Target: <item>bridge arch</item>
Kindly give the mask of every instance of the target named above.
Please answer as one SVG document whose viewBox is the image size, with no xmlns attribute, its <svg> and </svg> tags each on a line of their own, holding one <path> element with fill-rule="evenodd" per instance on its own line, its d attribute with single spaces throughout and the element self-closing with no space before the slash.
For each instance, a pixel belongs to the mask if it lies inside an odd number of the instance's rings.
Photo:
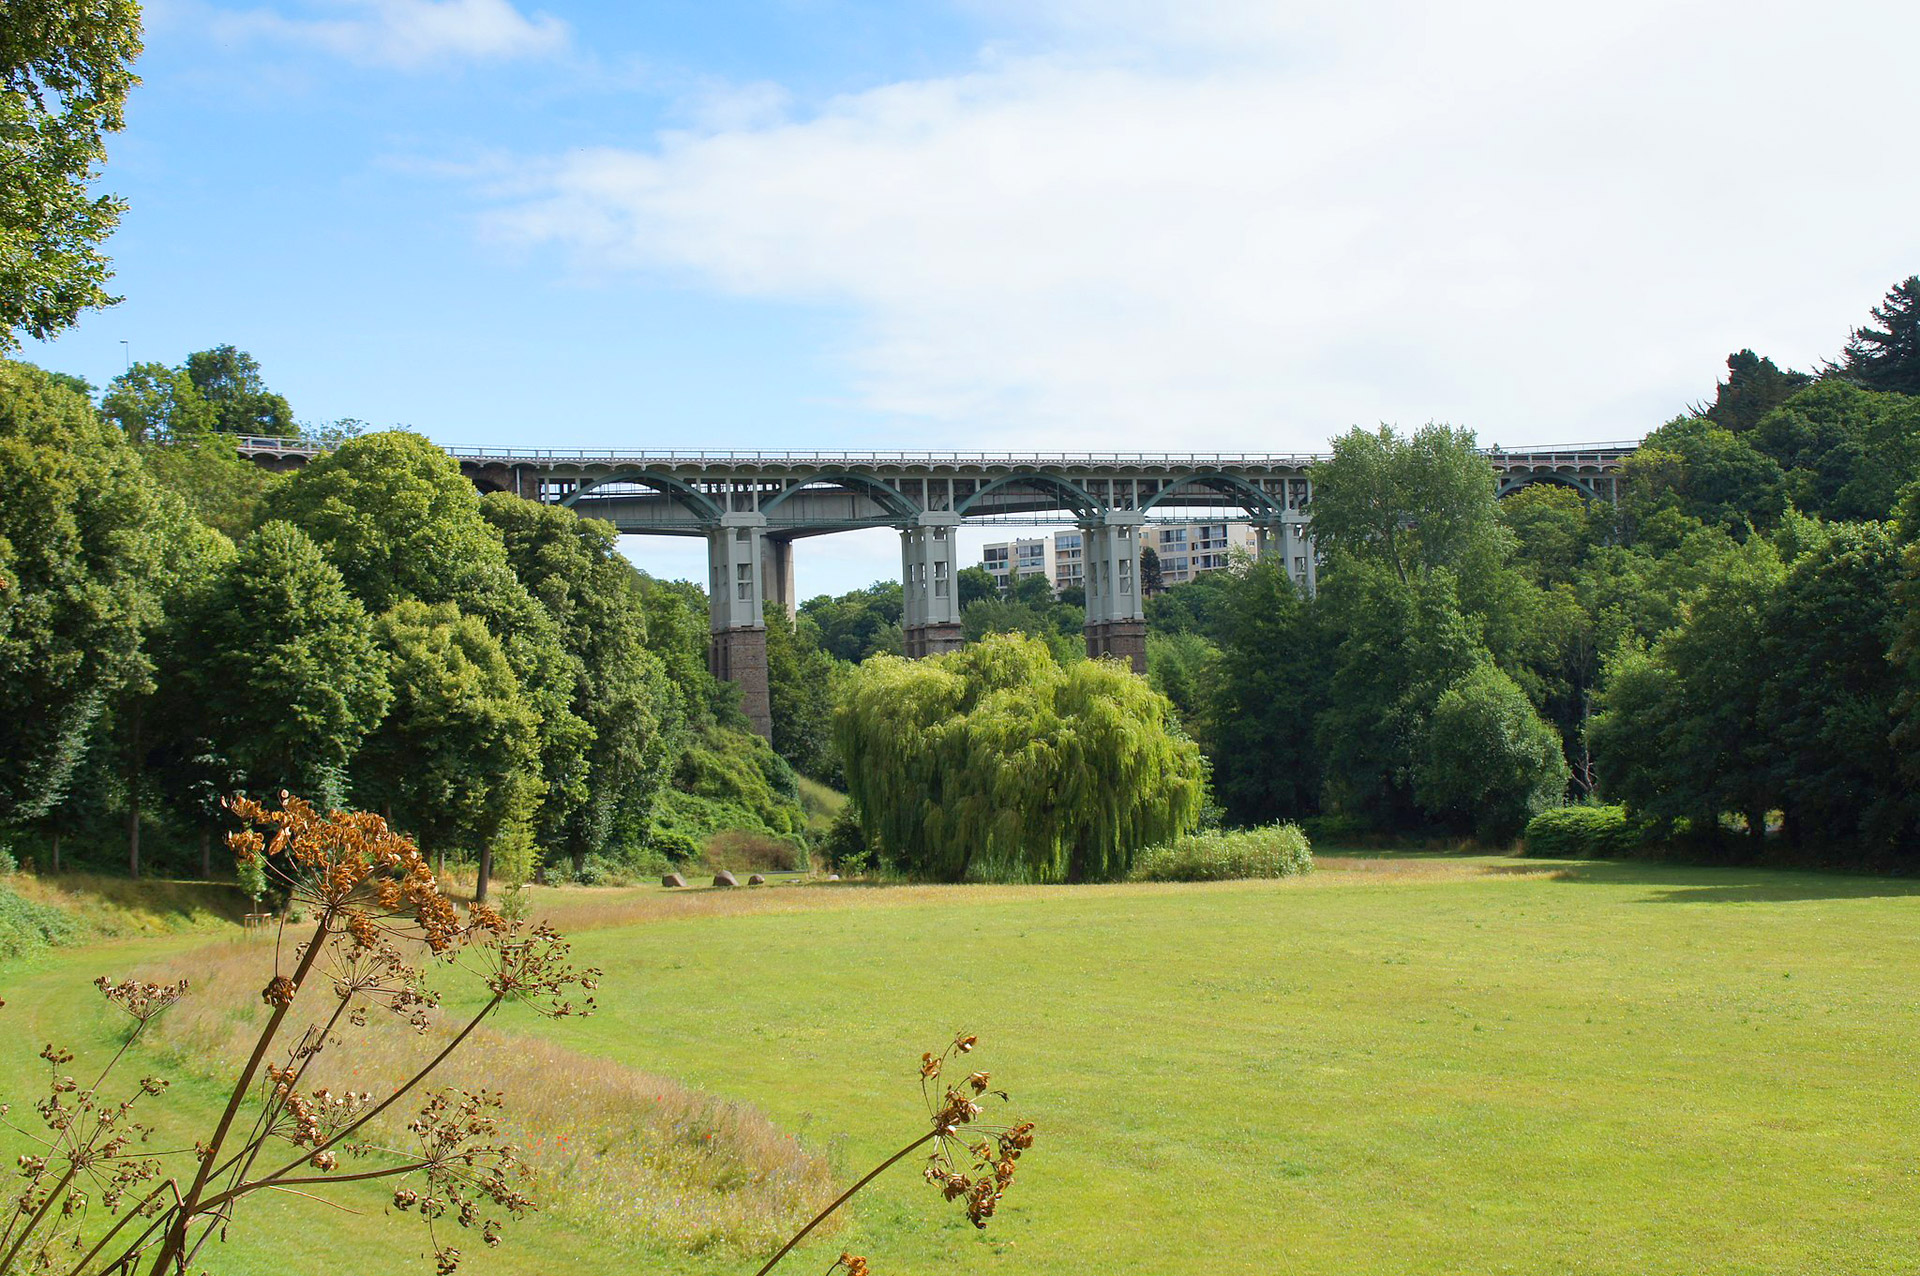
<svg viewBox="0 0 1920 1276">
<path fill-rule="evenodd" d="M 761 514 L 768 514 L 790 497 L 801 492 L 814 483 L 823 482 L 838 483 L 863 491 L 890 513 L 906 519 L 915 519 L 923 512 L 918 505 L 898 489 L 878 479 L 848 471 L 824 471 L 786 488 L 759 506 Z"/>
<path fill-rule="evenodd" d="M 1580 475 L 1573 475 L 1553 470 L 1531 470 L 1527 471 L 1510 471 L 1501 477 L 1496 490 L 1496 498 L 1505 498 L 1535 484 L 1546 484 L 1568 488 L 1589 501 L 1599 499 L 1600 494 L 1591 477 Z"/>
<path fill-rule="evenodd" d="M 1142 513 L 1174 498 L 1184 489 L 1203 488 L 1225 496 L 1238 498 L 1241 506 L 1254 520 L 1284 516 L 1284 510 L 1271 495 L 1245 479 L 1228 473 L 1216 471 L 1197 473 L 1164 486 L 1140 506 Z"/>
<path fill-rule="evenodd" d="M 1025 483 L 1056 498 L 1067 508 L 1084 517 L 1092 518 L 1105 510 L 1102 504 L 1083 488 L 1061 477 L 1038 471 L 1020 471 L 1000 477 L 986 484 L 958 502 L 955 512 L 964 517 L 976 503 L 989 494 L 1015 484 Z"/>
<path fill-rule="evenodd" d="M 648 471 L 616 471 L 591 479 L 583 479 L 575 489 L 560 500 L 562 506 L 571 507 L 580 499 L 603 487 L 616 483 L 634 483 L 653 488 L 670 499 L 677 500 L 698 518 L 717 525 L 725 512 L 712 499 L 684 480 Z"/>
</svg>

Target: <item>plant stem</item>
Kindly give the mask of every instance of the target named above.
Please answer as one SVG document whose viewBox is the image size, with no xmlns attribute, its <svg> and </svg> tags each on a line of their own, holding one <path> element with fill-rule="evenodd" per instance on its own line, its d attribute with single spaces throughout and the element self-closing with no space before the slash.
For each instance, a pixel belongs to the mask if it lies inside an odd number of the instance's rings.
<svg viewBox="0 0 1920 1276">
<path fill-rule="evenodd" d="M 873 1169 L 817 1215 L 789 1240 L 754 1276 L 764 1276 L 816 1227 L 867 1184 L 895 1163 L 920 1146 L 936 1137 L 938 1129 L 930 1131 L 911 1142 Z"/>
<path fill-rule="evenodd" d="M 52 1188 L 39 1208 L 27 1222 L 22 1232 L 4 1256 L 0 1258 L 0 1273 L 10 1272 L 14 1259 L 50 1209 L 75 1176 L 77 1165 L 71 1162 L 56 1185 Z"/>
<path fill-rule="evenodd" d="M 168 1263 L 182 1253 L 187 1230 L 199 1210 L 200 1196 L 213 1170 L 216 1158 L 270 1045 L 293 1003 L 290 997 L 285 1004 L 276 1006 L 255 1045 L 201 1160 L 193 1183 L 181 1205 L 175 1226 L 170 1229 L 151 1270 L 152 1276 L 162 1276 Z M 295 997 L 325 947 L 332 915 L 323 913 L 291 979 Z"/>
<path fill-rule="evenodd" d="M 140 1216 L 145 1206 L 171 1187 L 177 1192 L 177 1183 L 172 1179 L 166 1179 L 134 1207 L 124 1212 L 118 1221 L 68 1273 L 68 1276 L 80 1276 L 88 1263 L 101 1253 L 116 1234 L 129 1223 Z M 156 1220 L 129 1248 L 129 1254 L 142 1238 L 163 1220 Z"/>
<path fill-rule="evenodd" d="M 237 1197 L 260 1188 L 275 1185 L 320 1153 L 329 1150 L 411 1090 L 452 1053 L 465 1039 L 503 1001 L 503 994 L 496 994 L 436 1056 L 390 1096 L 361 1115 L 330 1138 L 297 1159 L 262 1178 L 240 1183 L 230 1190 L 208 1198 L 202 1206 L 206 1209 L 216 1208 Z"/>
</svg>

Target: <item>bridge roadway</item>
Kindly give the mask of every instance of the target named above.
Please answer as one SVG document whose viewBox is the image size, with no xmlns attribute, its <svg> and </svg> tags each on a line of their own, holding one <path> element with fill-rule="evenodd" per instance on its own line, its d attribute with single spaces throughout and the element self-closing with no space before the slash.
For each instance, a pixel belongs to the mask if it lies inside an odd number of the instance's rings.
<svg viewBox="0 0 1920 1276">
<path fill-rule="evenodd" d="M 1090 453 L 512 450 L 447 448 L 480 491 L 508 491 L 608 521 L 622 534 L 700 536 L 709 542 L 710 668 L 742 686 L 744 710 L 762 735 L 770 733 L 763 603 L 770 600 L 794 610 L 793 543 L 804 537 L 870 527 L 896 527 L 901 531 L 905 650 L 915 658 L 960 646 L 958 528 L 964 523 L 1071 523 L 1084 531 L 1088 654 L 1123 658 L 1145 671 L 1145 620 L 1137 570 L 1146 525 L 1229 518 L 1254 524 L 1261 557 L 1277 557 L 1300 588 L 1313 589 L 1318 565 L 1308 530 L 1312 464 L 1325 455 L 1233 453 Z M 1485 450 L 1502 497 L 1532 483 L 1549 482 L 1571 487 L 1590 499 L 1615 499 L 1618 468 L 1636 444 L 1625 442 Z M 321 450 L 300 440 L 242 437 L 239 451 L 268 469 L 298 469 Z"/>
</svg>

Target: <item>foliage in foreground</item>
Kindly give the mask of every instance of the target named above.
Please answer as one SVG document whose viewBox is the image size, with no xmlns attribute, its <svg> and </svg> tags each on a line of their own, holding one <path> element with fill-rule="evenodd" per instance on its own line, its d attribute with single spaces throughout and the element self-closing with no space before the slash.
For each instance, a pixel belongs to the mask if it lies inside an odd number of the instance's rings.
<svg viewBox="0 0 1920 1276">
<path fill-rule="evenodd" d="M 216 1124 L 189 1148 L 153 1151 L 145 1111 L 170 1083 L 154 1074 L 123 1085 L 114 1070 L 155 1021 L 187 995 L 189 982 L 96 979 L 104 998 L 133 1022 L 119 1050 L 89 1085 L 66 1072 L 74 1054 L 46 1045 L 46 1096 L 33 1105 L 42 1131 L 4 1123 L 35 1149 L 19 1158 L 21 1184 L 0 1224 L 0 1276 L 19 1271 L 180 1276 L 197 1268 L 204 1245 L 226 1235 L 242 1202 L 268 1190 L 306 1196 L 329 1185 L 393 1179 L 392 1208 L 424 1222 L 439 1276 L 449 1276 L 462 1261 L 454 1227 L 495 1247 L 505 1222 L 535 1208 L 527 1160 L 503 1135 L 496 1079 L 428 1090 L 422 1085 L 508 1001 L 552 1018 L 592 1012 L 598 970 L 573 967 L 568 943 L 546 924 L 529 925 L 476 902 L 464 919 L 444 896 L 420 850 L 371 813 L 322 814 L 284 793 L 278 810 L 236 797 L 230 805 L 249 828 L 228 838 L 243 864 L 263 864 L 314 922 L 303 944 L 276 947 L 273 976 L 259 993 L 266 1009 Z M 923 1055 L 920 1073 L 930 1127 L 811 1218 L 755 1275 L 762 1276 L 865 1184 L 911 1151 L 933 1144 L 924 1177 L 980 1227 L 992 1216 L 1032 1138 L 1031 1123 L 996 1128 L 980 1121 L 990 1077 L 980 1070 L 940 1090 L 942 1066 L 974 1048 L 975 1038 L 962 1034 L 941 1055 Z M 445 964 L 475 974 L 488 996 L 457 1029 L 437 1025 L 441 990 L 429 967 Z M 364 1042 L 374 1012 L 388 1011 L 423 1039 L 413 1058 L 378 1057 Z M 383 1115 L 415 1091 L 413 1119 Z M 867 1260 L 844 1254 L 837 1266 L 864 1273 Z"/>
<path fill-rule="evenodd" d="M 1314 864 L 1309 840 L 1299 826 L 1289 823 L 1244 830 L 1210 830 L 1189 835 L 1145 853 L 1132 871 L 1135 881 L 1209 881 L 1257 878 L 1280 878 L 1311 871 Z"/>
<path fill-rule="evenodd" d="M 958 652 L 917 661 L 878 655 L 859 668 L 836 715 L 837 736 L 852 799 L 861 814 L 867 841 L 901 870 L 942 880 L 1087 881 L 1124 878 L 1138 850 L 1186 833 L 1197 824 L 1205 792 L 1199 748 L 1179 730 L 1169 701 L 1115 661 L 1082 661 L 1062 668 L 1037 638 L 997 634 Z"/>
</svg>

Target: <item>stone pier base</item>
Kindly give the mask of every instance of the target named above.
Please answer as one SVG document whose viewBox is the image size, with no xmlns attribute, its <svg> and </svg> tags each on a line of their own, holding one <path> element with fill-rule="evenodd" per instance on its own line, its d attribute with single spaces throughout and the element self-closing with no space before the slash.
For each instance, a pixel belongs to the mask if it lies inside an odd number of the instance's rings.
<svg viewBox="0 0 1920 1276">
<path fill-rule="evenodd" d="M 708 654 L 710 671 L 715 677 L 739 686 L 742 693 L 741 707 L 754 731 L 770 741 L 772 728 L 770 706 L 766 633 L 764 627 L 737 627 L 722 630 L 711 635 Z"/>
<path fill-rule="evenodd" d="M 1147 670 L 1146 640 L 1147 626 L 1143 619 L 1089 623 L 1084 629 L 1087 652 L 1090 658 L 1111 657 L 1128 661 L 1136 674 L 1144 675 Z"/>
<path fill-rule="evenodd" d="M 904 630 L 904 649 L 906 657 L 914 659 L 937 655 L 958 649 L 964 645 L 963 629 L 959 623 L 932 623 L 909 627 Z"/>
</svg>

